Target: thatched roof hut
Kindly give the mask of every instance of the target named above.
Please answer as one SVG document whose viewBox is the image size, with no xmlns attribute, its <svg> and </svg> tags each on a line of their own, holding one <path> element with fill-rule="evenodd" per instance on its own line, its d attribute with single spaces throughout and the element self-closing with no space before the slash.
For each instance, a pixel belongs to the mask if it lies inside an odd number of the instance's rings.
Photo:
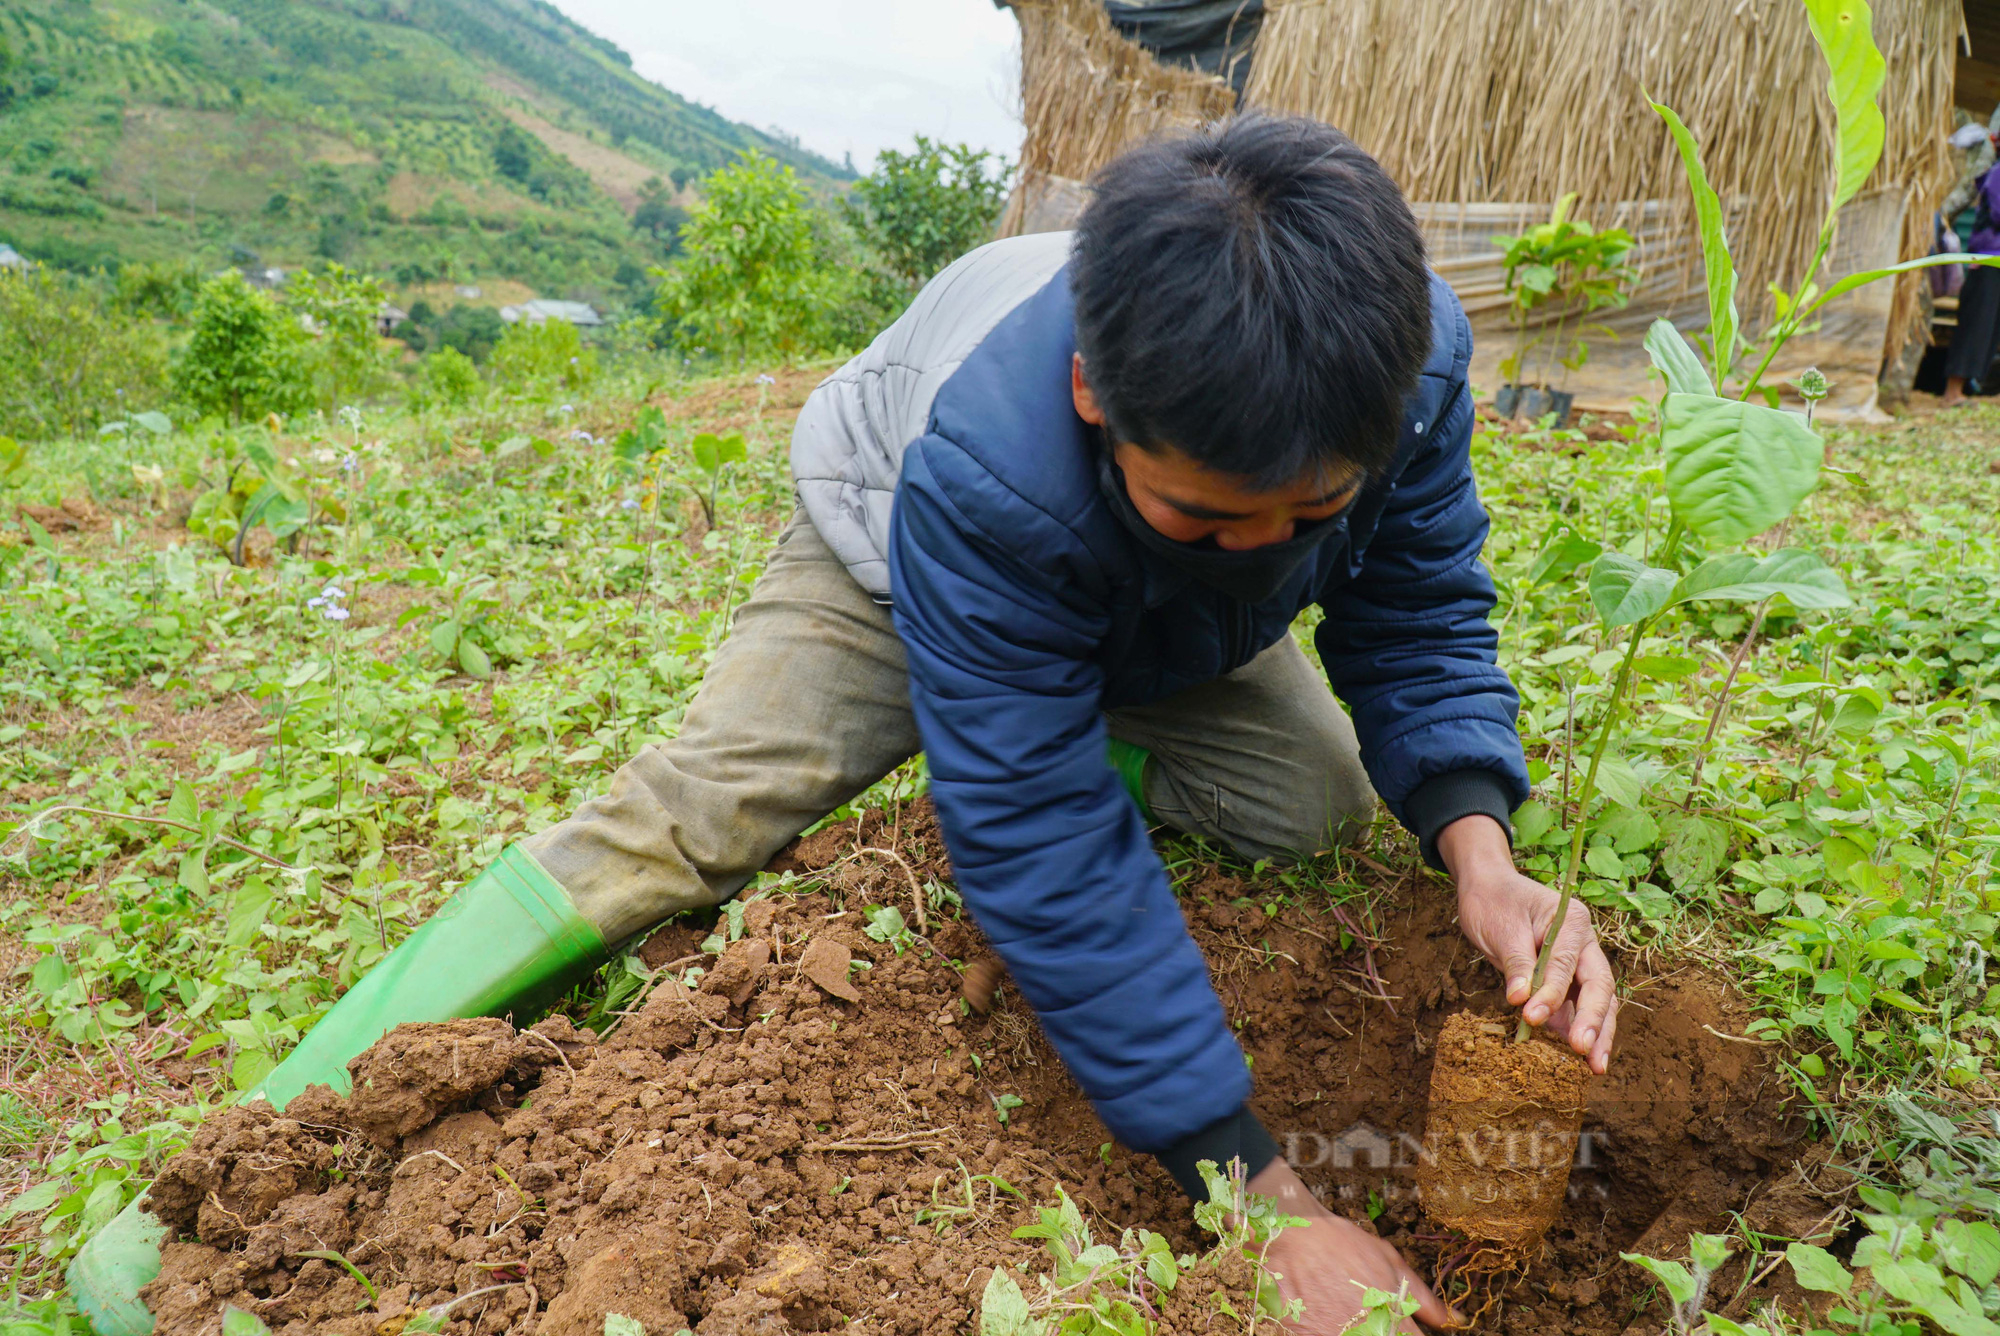
<svg viewBox="0 0 2000 1336">
<path fill-rule="evenodd" d="M 1315 116 L 1341 127 L 1382 161 L 1416 205 L 1438 267 L 1457 287 L 1482 337 L 1481 384 L 1496 385 L 1505 303 L 1492 237 L 1541 220 L 1562 194 L 1580 192 L 1577 214 L 1601 225 L 1619 222 L 1640 236 L 1641 290 L 1573 388 L 1611 407 L 1644 384 L 1637 332 L 1662 312 L 1698 329 L 1700 272 L 1682 167 L 1646 93 L 1676 108 L 1701 139 L 1712 181 L 1732 207 L 1731 236 L 1746 304 L 1772 283 L 1793 284 L 1810 256 L 1831 178 L 1832 117 L 1822 64 L 1798 0 L 1269 0 L 1005 0 L 1022 24 L 1024 139 L 1020 189 L 1004 225 L 1010 232 L 1064 226 L 1084 198 L 1082 183 L 1126 144 L 1159 129 L 1192 126 L 1238 104 Z M 1875 0 L 1875 36 L 1888 61 L 1886 152 L 1871 184 L 1844 212 L 1834 268 L 1844 272 L 1926 253 L 1933 208 L 1952 183 L 1953 55 L 1966 31 L 1964 9 L 1996 6 L 1955 0 Z M 1865 290 L 1834 313 L 1816 339 L 1797 343 L 1799 368 L 1817 361 L 1837 383 L 1837 403 L 1853 413 L 1872 408 L 1876 373 L 1921 327 L 1916 282 Z"/>
</svg>

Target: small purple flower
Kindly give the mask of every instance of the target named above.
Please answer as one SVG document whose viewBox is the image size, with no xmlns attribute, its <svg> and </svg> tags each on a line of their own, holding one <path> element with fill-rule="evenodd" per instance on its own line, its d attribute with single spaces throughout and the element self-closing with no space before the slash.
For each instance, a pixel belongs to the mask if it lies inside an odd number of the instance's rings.
<svg viewBox="0 0 2000 1336">
<path fill-rule="evenodd" d="M 629 511 L 638 509 L 640 504 L 638 501 L 629 498 L 624 500 L 620 503 L 622 509 Z"/>
<path fill-rule="evenodd" d="M 766 386 L 775 384 L 775 378 L 769 374 L 759 374 L 755 379 L 755 383 Z"/>
<path fill-rule="evenodd" d="M 329 620 L 337 622 L 347 620 L 351 614 L 347 609 L 337 606 L 329 606 L 324 610 L 322 615 Z"/>
</svg>

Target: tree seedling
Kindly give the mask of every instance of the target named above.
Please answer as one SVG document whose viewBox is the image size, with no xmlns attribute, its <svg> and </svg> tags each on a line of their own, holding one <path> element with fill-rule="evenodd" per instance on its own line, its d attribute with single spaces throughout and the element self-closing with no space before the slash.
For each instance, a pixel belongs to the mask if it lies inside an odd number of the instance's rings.
<svg viewBox="0 0 2000 1336">
<path fill-rule="evenodd" d="M 1762 605 L 1781 594 L 1800 612 L 1848 605 L 1844 581 L 1809 551 L 1781 547 L 1768 555 L 1739 552 L 1710 557 L 1683 575 L 1676 558 L 1689 537 L 1716 546 L 1736 546 L 1786 520 L 1818 483 L 1825 445 L 1808 418 L 1781 410 L 1761 381 L 1786 343 L 1829 303 L 1870 282 L 1959 257 L 1934 256 L 1847 276 L 1820 288 L 1839 213 L 1872 173 L 1884 146 L 1884 121 L 1877 103 L 1886 65 L 1871 35 L 1872 14 L 1864 0 L 1803 0 L 1811 30 L 1830 68 L 1828 91 L 1834 107 L 1836 173 L 1814 255 L 1797 290 L 1777 293 L 1776 318 L 1763 338 L 1761 359 L 1734 400 L 1722 392 L 1747 344 L 1741 333 L 1723 206 L 1707 177 L 1697 140 L 1672 109 L 1654 101 L 1679 151 L 1694 200 L 1704 262 L 1710 321 L 1703 340 L 1708 366 L 1668 320 L 1655 321 L 1644 344 L 1666 384 L 1661 436 L 1671 523 L 1655 564 L 1569 535 L 1543 572 L 1588 568 L 1589 596 L 1604 630 L 1627 630 L 1628 642 L 1597 731 L 1577 803 L 1570 852 L 1559 887 L 1559 905 L 1535 967 L 1531 986 L 1539 990 L 1572 895 L 1583 854 L 1587 814 L 1620 718 L 1637 655 L 1648 631 L 1672 608 L 1698 601 Z M 1811 372 L 1800 385 L 1823 395 L 1824 381 Z"/>
</svg>

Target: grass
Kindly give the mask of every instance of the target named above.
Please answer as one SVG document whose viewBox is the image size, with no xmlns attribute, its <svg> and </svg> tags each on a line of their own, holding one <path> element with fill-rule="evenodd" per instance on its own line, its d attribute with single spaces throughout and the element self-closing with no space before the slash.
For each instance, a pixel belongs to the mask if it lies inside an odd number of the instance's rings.
<svg viewBox="0 0 2000 1336">
<path fill-rule="evenodd" d="M 820 369 L 685 382 L 641 366 L 580 397 L 498 396 L 455 418 L 369 409 L 358 424 L 302 423 L 265 442 L 347 501 L 347 523 L 308 528 L 294 551 L 260 540 L 243 568 L 180 527 L 178 479 L 212 473 L 219 439 L 101 439 L 36 445 L 28 473 L 0 508 L 87 499 L 81 529 L 0 529 L 0 1088 L 0 1244 L 9 1249 L 0 1330 L 61 1331 L 60 1265 L 131 1197 L 209 1105 L 256 1081 L 337 995 L 502 847 L 601 792 L 619 760 L 671 734 L 793 505 L 785 454 L 791 418 Z M 1838 436 L 1831 475 L 1790 534 L 1846 572 L 1857 607 L 1804 618 L 1773 606 L 1706 749 L 1716 698 L 1749 619 L 1698 610 L 1642 649 L 1637 714 L 1607 797 L 1589 811 L 1586 895 L 1614 941 L 1651 957 L 1700 959 L 1734 974 L 1761 1008 L 1754 1036 L 1778 1046 L 1801 1099 L 1831 1125 L 1880 1142 L 1884 1175 L 1917 1139 L 1879 1098 L 1896 1094 L 1956 1127 L 1993 1099 L 1997 1000 L 1986 962 L 1999 907 L 1989 870 L 2000 832 L 1992 703 L 2000 690 L 2000 479 L 1989 470 L 1999 411 L 1986 406 Z M 1474 451 L 1489 509 L 1504 661 L 1517 678 L 1538 796 L 1518 822 L 1523 864 L 1551 878 L 1574 816 L 1563 804 L 1618 647 L 1597 638 L 1580 578 L 1531 578 L 1555 523 L 1635 555 L 1666 528 L 1656 457 L 1643 422 L 1582 432 L 1481 430 Z M 722 473 L 713 528 L 683 475 L 622 465 L 612 446 L 645 394 L 661 409 L 673 458 L 700 432 L 743 432 L 748 456 Z M 1342 899 L 1342 937 L 1378 939 L 1367 908 L 1334 865 L 1258 875 L 1276 893 Z M 1991 1161 L 1961 1149 L 1916 1160 L 1933 1179 L 1986 1182 Z M 78 815 L 23 825 L 60 803 L 168 819 L 192 830 Z M 1199 879 L 1202 858 L 1182 842 L 1170 854 L 1183 885 Z M 1366 856 L 1407 867 L 1409 842 L 1385 836 Z M 133 469 L 162 468 L 165 498 Z M 351 616 L 325 618 L 328 585 Z"/>
</svg>

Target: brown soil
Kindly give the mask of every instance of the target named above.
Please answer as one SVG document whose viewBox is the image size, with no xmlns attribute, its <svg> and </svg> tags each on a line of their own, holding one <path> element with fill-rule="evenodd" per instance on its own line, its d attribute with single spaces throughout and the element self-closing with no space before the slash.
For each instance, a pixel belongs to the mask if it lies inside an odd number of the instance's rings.
<svg viewBox="0 0 2000 1336">
<path fill-rule="evenodd" d="M 600 1041 L 557 1018 L 520 1035 L 491 1020 L 402 1028 L 358 1061 L 351 1100 L 310 1093 L 286 1111 L 233 1110 L 211 1121 L 163 1174 L 153 1200 L 178 1235 L 148 1296 L 163 1336 L 216 1332 L 224 1303 L 255 1310 L 277 1331 L 396 1335 L 400 1317 L 497 1285 L 451 1312 L 451 1333 L 599 1333 L 611 1311 L 639 1319 L 649 1333 L 966 1332 L 991 1266 L 1040 1270 L 1012 1233 L 1063 1185 L 1110 1239 L 1124 1226 L 1158 1228 L 1181 1250 L 1198 1246 L 1184 1200 L 1150 1158 L 1113 1146 L 1004 980 L 989 1015 L 967 1014 L 954 964 L 984 953 L 968 925 L 946 921 L 903 954 L 864 935 L 859 910 L 868 903 L 908 904 L 908 878 L 883 860 L 849 860 L 835 869 L 843 906 L 818 893 L 752 902 L 745 934 L 692 990 L 667 980 Z M 1184 894 L 1187 913 L 1258 1076 L 1257 1108 L 1315 1192 L 1396 1243 L 1429 1274 L 1464 1244 L 1424 1221 L 1413 1187 L 1433 1051 L 1449 1011 L 1503 1012 L 1498 979 L 1456 932 L 1449 892 L 1419 874 L 1383 895 L 1373 968 L 1326 904 L 1249 899 L 1245 884 L 1213 871 Z M 1640 1242 L 1666 1256 L 1740 1209 L 1804 1227 L 1820 1198 L 1791 1162 L 1802 1152 L 1763 1048 L 1721 1037 L 1740 1033 L 1745 1010 L 1722 983 L 1693 972 L 1640 985 L 1628 1005 L 1612 1074 L 1593 1083 L 1566 1203 L 1522 1281 L 1485 1312 L 1483 1332 L 1616 1336 L 1636 1321 L 1645 1279 L 1616 1256 Z M 829 831 L 794 846 L 783 865 L 809 874 L 892 834 L 873 813 L 860 831 Z M 944 875 L 928 816 L 912 808 L 896 832 L 920 877 Z M 336 1249 L 382 1290 L 376 1305 L 338 1264 L 303 1254 Z M 1211 1330 L 1177 1294 L 1164 1331 Z M 1025 1204 L 967 1176 L 997 1174 L 1027 1196 Z M 1020 1097 L 1003 1127 L 993 1098 Z"/>
<path fill-rule="evenodd" d="M 1562 1212 L 1582 1126 L 1589 1069 L 1578 1055 L 1546 1036 L 1535 1035 L 1527 1043 L 1512 1043 L 1516 1023 L 1460 1011 L 1449 1017 L 1435 1042 L 1437 1056 L 1431 1073 L 1425 1143 L 1431 1153 L 1421 1159 L 1416 1181 L 1424 1211 L 1433 1221 L 1478 1243 L 1494 1245 L 1504 1259 L 1527 1257 Z"/>
</svg>

